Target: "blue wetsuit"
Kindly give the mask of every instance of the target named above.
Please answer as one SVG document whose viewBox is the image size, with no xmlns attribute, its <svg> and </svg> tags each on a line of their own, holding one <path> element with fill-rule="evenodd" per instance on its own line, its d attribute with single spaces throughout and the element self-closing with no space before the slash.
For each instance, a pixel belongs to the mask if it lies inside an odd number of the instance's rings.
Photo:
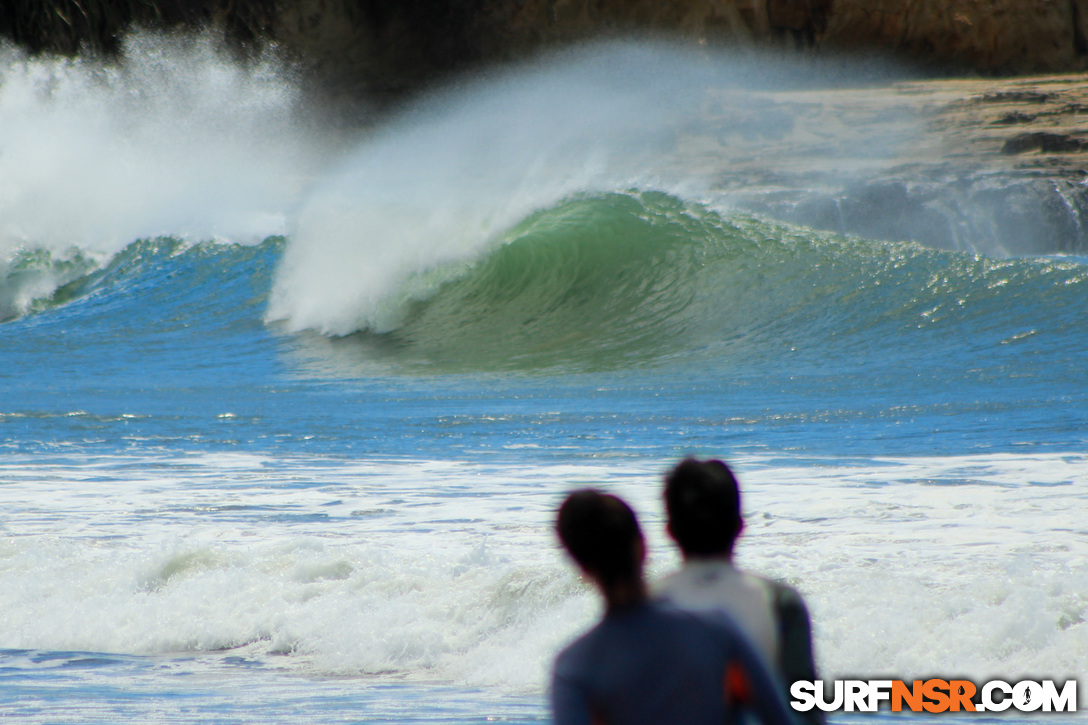
<svg viewBox="0 0 1088 725">
<path fill-rule="evenodd" d="M 748 690 L 746 706 L 765 725 L 792 725 L 792 716 L 768 668 L 729 617 L 723 613 L 689 613 L 656 603 L 643 603 L 618 611 L 609 611 L 598 624 L 560 653 L 555 664 L 551 694 L 555 725 L 722 725 L 736 721 L 738 703 L 727 693 L 730 669 L 742 671 Z"/>
</svg>

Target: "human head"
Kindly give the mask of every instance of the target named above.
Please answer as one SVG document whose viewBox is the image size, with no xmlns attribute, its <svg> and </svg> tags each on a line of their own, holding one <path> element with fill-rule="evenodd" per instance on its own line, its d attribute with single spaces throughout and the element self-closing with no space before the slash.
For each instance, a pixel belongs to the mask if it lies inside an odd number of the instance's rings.
<svg viewBox="0 0 1088 725">
<path fill-rule="evenodd" d="M 605 587 L 641 580 L 644 553 L 644 540 L 635 514 L 627 504 L 617 497 L 594 489 L 584 489 L 570 493 L 558 510 L 556 529 L 561 543 L 583 570 L 599 581 Z"/>
<path fill-rule="evenodd" d="M 735 541 L 744 525 L 740 511 L 740 497 L 738 484 L 731 470 L 723 461 L 714 459 L 702 460 L 690 457 L 683 460 L 666 474 L 664 492 L 669 532 L 685 556 L 731 556 Z"/>
</svg>

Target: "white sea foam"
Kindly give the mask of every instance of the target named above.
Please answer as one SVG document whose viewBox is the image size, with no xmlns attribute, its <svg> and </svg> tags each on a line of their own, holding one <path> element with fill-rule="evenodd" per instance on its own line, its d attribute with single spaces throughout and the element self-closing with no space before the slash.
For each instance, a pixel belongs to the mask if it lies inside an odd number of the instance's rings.
<svg viewBox="0 0 1088 725">
<path fill-rule="evenodd" d="M 592 620 L 598 604 L 557 550 L 550 528 L 554 509 L 566 489 L 599 484 L 628 498 L 642 515 L 651 546 L 652 573 L 657 576 L 677 564 L 662 532 L 657 463 L 516 468 L 428 461 L 271 460 L 258 456 L 208 455 L 161 459 L 120 457 L 42 461 L 8 456 L 0 468 L 0 647 L 144 654 L 218 650 L 260 658 L 283 652 L 277 663 L 304 673 L 349 674 L 394 672 L 416 678 L 531 692 L 540 690 L 556 649 Z M 979 679 L 1031 676 L 1074 677 L 1088 666 L 1087 534 L 1079 517 L 1086 500 L 1085 456 L 1081 455 L 1005 455 L 828 462 L 762 458 L 740 459 L 749 525 L 738 555 L 744 566 L 792 581 L 807 596 L 813 615 L 819 659 L 826 677 L 955 674 Z"/>
<path fill-rule="evenodd" d="M 766 510 L 750 517 L 752 546 L 744 548 L 744 563 L 796 581 L 810 595 L 820 655 L 828 670 L 841 674 L 882 673 L 909 676 L 962 672 L 979 679 L 1037 676 L 1072 677 L 1084 670 L 1088 642 L 1087 533 L 1079 514 L 1088 491 L 1084 455 L 990 455 L 941 458 L 888 459 L 833 466 L 756 465 L 746 478 L 750 495 L 772 490 Z"/>
<path fill-rule="evenodd" d="M 303 116 L 301 98 L 286 65 L 270 54 L 246 65 L 227 58 L 211 35 L 180 37 L 137 32 L 125 38 L 123 57 L 117 62 L 25 56 L 10 47 L 0 47 L 0 264 L 19 246 L 62 251 L 76 246 L 87 252 L 113 253 L 138 238 L 165 235 L 252 241 L 285 231 L 285 216 L 325 154 L 320 136 Z"/>
</svg>

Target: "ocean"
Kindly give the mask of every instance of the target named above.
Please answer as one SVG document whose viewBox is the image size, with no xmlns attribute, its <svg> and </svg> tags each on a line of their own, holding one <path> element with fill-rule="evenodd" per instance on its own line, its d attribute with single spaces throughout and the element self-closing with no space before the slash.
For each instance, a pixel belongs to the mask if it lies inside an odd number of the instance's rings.
<svg viewBox="0 0 1088 725">
<path fill-rule="evenodd" d="M 823 677 L 1079 678 L 1088 668 L 1088 322 L 1088 259 L 1062 239 L 1039 238 L 1032 254 L 1010 255 L 978 243 L 951 250 L 816 230 L 744 210 L 678 153 L 715 91 L 792 93 L 849 82 L 842 69 L 629 41 L 574 49 L 439 88 L 365 125 L 327 118 L 289 64 L 272 55 L 233 60 L 212 37 L 132 34 L 120 60 L 31 58 L 0 48 L 0 718 L 21 723 L 547 723 L 546 682 L 555 652 L 599 615 L 598 600 L 561 554 L 551 530 L 555 508 L 570 489 L 597 485 L 631 501 L 648 535 L 652 578 L 678 565 L 662 526 L 661 474 L 684 454 L 725 457 L 739 472 L 748 524 L 737 553 L 740 565 L 791 582 L 808 599 Z M 897 118 L 891 153 L 905 156 L 928 129 Z M 758 163 L 760 135 L 747 134 Z"/>
</svg>

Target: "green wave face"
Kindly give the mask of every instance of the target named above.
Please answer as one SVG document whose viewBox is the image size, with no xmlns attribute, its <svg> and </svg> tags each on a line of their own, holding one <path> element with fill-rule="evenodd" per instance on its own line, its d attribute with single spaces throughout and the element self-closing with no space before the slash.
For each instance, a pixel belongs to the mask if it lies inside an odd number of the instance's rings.
<svg viewBox="0 0 1088 725">
<path fill-rule="evenodd" d="M 728 254 L 727 237 L 739 236 L 710 215 L 696 215 L 672 197 L 653 194 L 612 194 L 574 199 L 529 218 L 508 234 L 501 244 L 460 277 L 442 286 L 434 297 L 412 306 L 404 324 L 389 337 L 411 353 L 441 367 L 530 368 L 554 365 L 591 368 L 644 362 L 666 353 L 691 323 L 687 313 L 698 301 L 700 286 L 692 280 L 707 264 Z"/>
<path fill-rule="evenodd" d="M 647 365 L 709 345 L 734 346 L 772 324 L 792 303 L 766 293 L 812 265 L 797 246 L 812 246 L 812 240 L 751 218 L 725 219 L 713 211 L 659 192 L 629 192 L 577 197 L 531 216 L 509 232 L 491 252 L 439 288 L 430 298 L 412 303 L 402 325 L 390 334 L 359 333 L 344 342 L 363 347 L 367 356 L 393 357 L 402 365 L 443 370 L 525 370 L 556 367 L 583 371 Z"/>
<path fill-rule="evenodd" d="M 1053 259 L 993 259 L 926 249 L 917 245 L 870 242 L 770 222 L 747 215 L 726 215 L 660 192 L 629 192 L 579 196 L 530 216 L 466 269 L 431 269 L 431 276 L 445 280 L 424 299 L 412 302 L 401 326 L 389 333 L 364 332 L 330 342 L 343 361 L 344 346 L 372 362 L 381 361 L 403 371 L 440 372 L 567 370 L 574 372 L 634 368 L 702 360 L 716 369 L 746 364 L 756 371 L 810 360 L 846 366 L 893 364 L 903 349 L 956 352 L 968 330 L 978 345 L 996 345 L 1023 334 L 1041 303 L 1050 309 L 1047 326 L 1059 329 L 1080 323 L 1052 310 L 1076 310 L 1069 297 L 1085 296 L 1085 265 Z M 414 288 L 429 288 L 421 276 Z"/>
<path fill-rule="evenodd" d="M 100 267 L 96 259 L 77 250 L 58 252 L 41 249 L 17 251 L 7 263 L 0 262 L 0 322 L 39 312 L 63 304 L 73 298 L 72 288 Z"/>
</svg>

